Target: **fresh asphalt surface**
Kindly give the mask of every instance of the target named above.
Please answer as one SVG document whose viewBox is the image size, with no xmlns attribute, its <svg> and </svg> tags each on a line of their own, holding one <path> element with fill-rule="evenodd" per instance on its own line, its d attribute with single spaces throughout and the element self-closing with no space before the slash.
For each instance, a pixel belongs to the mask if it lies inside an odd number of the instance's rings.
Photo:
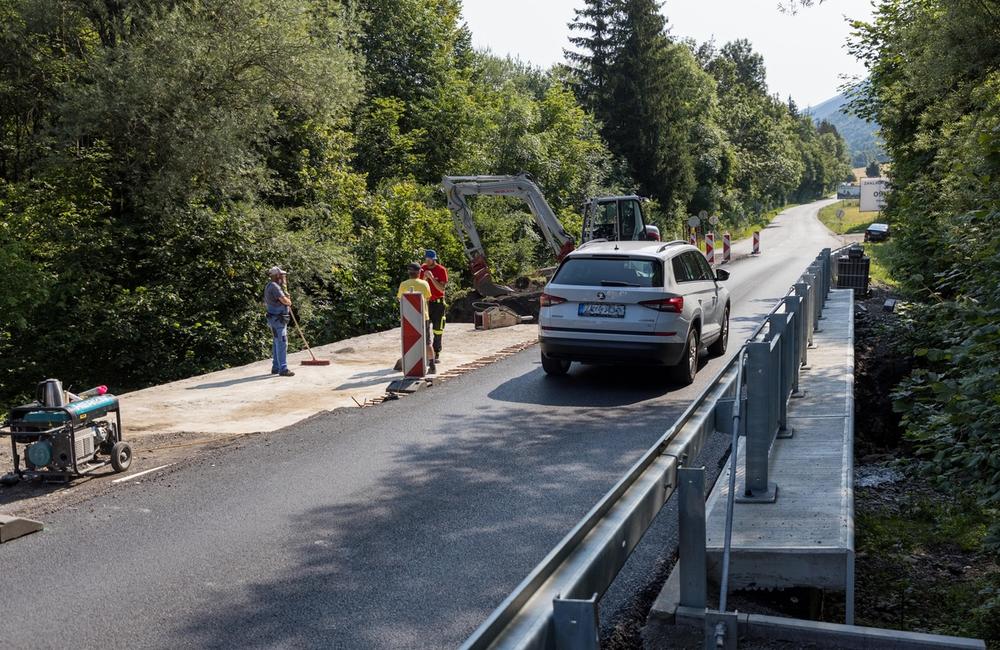
<svg viewBox="0 0 1000 650">
<path fill-rule="evenodd" d="M 44 532 L 0 547 L 0 643 L 9 648 L 243 647 L 432 648 L 458 646 L 662 433 L 727 360 L 708 359 L 691 388 L 675 389 L 655 370 L 574 366 L 567 378 L 546 378 L 539 367 L 537 347 L 394 403 L 321 415 L 273 434 L 247 437 L 232 447 L 204 454 L 188 464 L 115 486 L 111 493 L 49 516 Z M 762 233 L 763 255 L 729 264 L 732 301 L 730 355 L 822 247 L 838 244 L 814 218 L 818 203 L 788 210 Z M 665 508 L 600 606 L 605 621 L 614 620 L 649 579 L 659 558 L 670 554 L 674 517 Z M 716 438 L 701 459 L 713 470 L 728 444 Z"/>
</svg>

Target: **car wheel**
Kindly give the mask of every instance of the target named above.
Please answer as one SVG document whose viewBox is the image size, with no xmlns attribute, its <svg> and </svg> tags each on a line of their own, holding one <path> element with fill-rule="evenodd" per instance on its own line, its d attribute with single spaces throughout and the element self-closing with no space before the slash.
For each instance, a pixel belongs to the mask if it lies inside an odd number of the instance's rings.
<svg viewBox="0 0 1000 650">
<path fill-rule="evenodd" d="M 722 356 L 726 351 L 728 343 L 729 329 L 729 307 L 727 306 L 725 310 L 721 326 L 719 338 L 709 347 L 709 352 L 714 356 Z"/>
<path fill-rule="evenodd" d="M 558 376 L 565 375 L 569 369 L 572 362 L 569 361 L 551 358 L 543 354 L 542 353 L 541 358 L 542 367 L 545 373 L 552 376 Z"/>
<path fill-rule="evenodd" d="M 689 385 L 693 382 L 697 371 L 698 357 L 698 335 L 696 331 L 692 329 L 689 333 L 686 341 L 684 354 L 678 363 L 671 368 L 671 378 L 677 383 L 684 386 Z"/>
</svg>

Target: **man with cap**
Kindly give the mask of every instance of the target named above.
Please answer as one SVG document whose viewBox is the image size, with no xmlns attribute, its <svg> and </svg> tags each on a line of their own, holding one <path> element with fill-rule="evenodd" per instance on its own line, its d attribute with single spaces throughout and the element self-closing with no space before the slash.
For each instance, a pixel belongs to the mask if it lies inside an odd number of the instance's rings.
<svg viewBox="0 0 1000 650">
<path fill-rule="evenodd" d="M 423 295 L 424 301 L 424 311 L 423 316 L 425 324 L 425 335 L 427 347 L 428 371 L 436 374 L 436 367 L 432 342 L 432 333 L 429 312 L 429 306 L 432 295 L 432 291 L 427 281 L 419 278 L 421 267 L 416 263 L 408 263 L 407 267 L 408 279 L 400 283 L 397 293 L 397 301 L 406 293 L 419 293 Z M 397 363 L 397 370 L 402 370 L 402 358 Z"/>
<path fill-rule="evenodd" d="M 286 272 L 274 265 L 268 272 L 270 282 L 266 285 L 263 296 L 267 312 L 267 321 L 273 335 L 272 358 L 271 374 L 287 377 L 294 376 L 294 372 L 288 369 L 287 362 L 287 326 L 290 319 L 289 309 L 292 302 L 286 291 L 287 283 Z"/>
<path fill-rule="evenodd" d="M 419 277 L 427 281 L 430 287 L 431 293 L 429 308 L 429 314 L 434 338 L 433 347 L 436 362 L 439 358 L 442 347 L 442 338 L 445 325 L 445 290 L 448 279 L 448 274 L 446 268 L 438 262 L 437 252 L 428 248 L 425 252 L 425 262 L 422 266 Z"/>
</svg>

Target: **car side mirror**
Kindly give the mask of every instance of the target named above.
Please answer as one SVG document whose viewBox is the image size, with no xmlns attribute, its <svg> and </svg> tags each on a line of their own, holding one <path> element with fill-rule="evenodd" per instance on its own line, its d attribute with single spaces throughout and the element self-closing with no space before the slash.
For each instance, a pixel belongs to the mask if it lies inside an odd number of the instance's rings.
<svg viewBox="0 0 1000 650">
<path fill-rule="evenodd" d="M 715 273 L 715 279 L 718 281 L 725 281 L 729 279 L 730 275 L 728 271 L 721 269 L 717 269 Z"/>
</svg>

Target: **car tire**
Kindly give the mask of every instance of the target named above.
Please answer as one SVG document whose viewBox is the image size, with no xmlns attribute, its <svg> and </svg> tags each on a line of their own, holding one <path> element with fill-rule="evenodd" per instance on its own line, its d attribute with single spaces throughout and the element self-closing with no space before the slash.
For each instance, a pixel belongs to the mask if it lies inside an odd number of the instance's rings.
<svg viewBox="0 0 1000 650">
<path fill-rule="evenodd" d="M 554 376 L 566 375 L 571 365 L 571 361 L 556 359 L 548 357 L 544 354 L 541 354 L 541 360 L 542 368 L 547 375 Z"/>
<path fill-rule="evenodd" d="M 728 345 L 729 327 L 729 307 L 727 306 L 725 310 L 719 337 L 709 348 L 709 353 L 714 356 L 721 356 L 725 354 Z"/>
<path fill-rule="evenodd" d="M 686 386 L 693 383 L 697 370 L 699 345 L 698 334 L 693 328 L 687 336 L 684 354 L 678 363 L 674 366 L 670 368 L 670 375 L 672 380 L 679 385 Z"/>
</svg>

